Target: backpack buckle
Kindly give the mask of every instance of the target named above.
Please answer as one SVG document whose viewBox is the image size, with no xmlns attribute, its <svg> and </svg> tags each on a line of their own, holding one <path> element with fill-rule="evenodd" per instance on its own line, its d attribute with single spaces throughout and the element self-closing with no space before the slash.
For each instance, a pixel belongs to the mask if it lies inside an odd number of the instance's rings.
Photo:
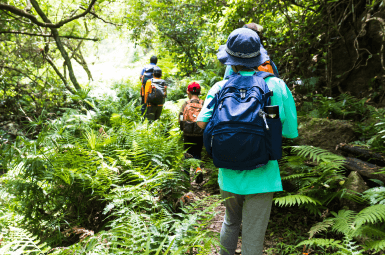
<svg viewBox="0 0 385 255">
<path fill-rule="evenodd" d="M 243 100 L 246 96 L 246 91 L 248 90 L 244 89 L 240 89 L 241 100 L 242 98 Z"/>
</svg>

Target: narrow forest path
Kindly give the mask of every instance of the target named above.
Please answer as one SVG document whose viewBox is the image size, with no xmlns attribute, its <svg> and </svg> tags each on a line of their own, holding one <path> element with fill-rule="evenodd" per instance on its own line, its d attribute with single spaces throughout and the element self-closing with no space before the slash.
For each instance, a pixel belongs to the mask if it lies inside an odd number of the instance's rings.
<svg viewBox="0 0 385 255">
<path fill-rule="evenodd" d="M 203 199 L 214 194 L 210 193 L 214 191 L 211 189 L 206 187 L 205 184 L 209 181 L 211 169 L 203 169 L 206 173 L 204 177 L 204 181 L 200 184 L 197 184 L 192 176 L 190 176 L 191 186 L 191 190 L 189 193 L 192 198 L 190 201 L 192 202 Z M 217 213 L 208 226 L 209 230 L 217 234 L 218 240 L 219 240 L 220 233 L 224 219 L 225 215 L 226 208 L 222 203 L 213 210 Z M 216 248 L 212 247 L 212 251 L 209 255 L 220 255 L 219 251 L 220 247 L 218 245 Z M 237 248 L 237 252 L 241 250 L 241 238 L 239 238 Z M 213 203 L 219 201 L 219 199 L 214 199 Z M 214 193 L 219 193 L 215 190 Z M 241 230 L 240 235 L 241 237 Z"/>
<path fill-rule="evenodd" d="M 297 208 L 279 207 L 273 204 L 269 224 L 266 233 L 264 243 L 263 255 L 267 255 L 278 254 L 273 250 L 287 239 L 291 241 L 299 238 L 294 236 L 295 231 L 292 231 L 295 229 L 305 236 L 313 224 L 312 220 L 308 219 L 308 212 L 301 210 L 299 212 Z M 190 176 L 191 190 L 185 195 L 189 196 L 189 203 L 194 202 L 218 194 L 219 191 L 204 185 L 209 181 L 211 174 L 211 169 L 204 169 L 206 173 L 204 177 L 204 181 L 200 184 L 195 183 L 193 176 Z M 224 219 L 226 209 L 222 202 L 213 211 L 217 213 L 208 226 L 209 230 L 215 233 L 219 241 L 220 233 Z M 236 255 L 241 254 L 242 240 L 242 225 L 241 227 L 237 246 Z M 219 246 L 215 247 L 212 247 L 210 255 L 219 255 Z M 214 198 L 212 203 L 218 202 L 221 198 Z"/>
</svg>

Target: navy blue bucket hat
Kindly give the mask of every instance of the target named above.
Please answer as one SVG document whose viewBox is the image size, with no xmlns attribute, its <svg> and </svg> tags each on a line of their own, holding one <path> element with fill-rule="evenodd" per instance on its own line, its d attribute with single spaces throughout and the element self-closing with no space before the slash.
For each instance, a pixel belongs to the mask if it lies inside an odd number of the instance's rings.
<svg viewBox="0 0 385 255">
<path fill-rule="evenodd" d="M 240 65 L 248 67 L 257 67 L 270 59 L 266 51 L 262 45 L 259 37 L 257 33 L 250 29 L 246 28 L 240 28 L 233 31 L 229 36 L 227 41 L 225 45 L 220 46 L 217 55 L 218 60 L 223 64 L 228 65 Z"/>
</svg>

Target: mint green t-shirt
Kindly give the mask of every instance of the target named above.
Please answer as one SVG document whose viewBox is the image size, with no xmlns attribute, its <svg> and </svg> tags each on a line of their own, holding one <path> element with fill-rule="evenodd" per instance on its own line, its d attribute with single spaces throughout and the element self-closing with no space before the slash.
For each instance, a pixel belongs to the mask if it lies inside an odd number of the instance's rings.
<svg viewBox="0 0 385 255">
<path fill-rule="evenodd" d="M 254 170 L 246 170 L 242 171 L 223 168 L 219 168 L 219 174 L 218 179 L 219 185 L 222 190 L 236 194 L 243 195 L 262 193 L 282 191 L 282 185 L 279 168 L 277 160 L 270 160 L 266 165 Z M 281 79 L 274 77 L 268 77 L 265 80 L 270 90 L 274 91 L 271 100 L 271 105 L 278 105 L 281 121 L 283 125 L 282 135 L 287 138 L 294 138 L 298 136 L 297 123 L 297 116 L 295 104 L 292 94 L 286 85 Z M 227 80 L 224 80 L 216 83 L 209 91 L 202 109 L 196 121 L 208 122 L 213 112 L 213 106 L 210 110 L 206 107 L 214 97 L 216 93 L 222 89 Z M 249 76 L 253 75 L 254 71 L 241 71 L 240 74 L 245 76 Z"/>
</svg>

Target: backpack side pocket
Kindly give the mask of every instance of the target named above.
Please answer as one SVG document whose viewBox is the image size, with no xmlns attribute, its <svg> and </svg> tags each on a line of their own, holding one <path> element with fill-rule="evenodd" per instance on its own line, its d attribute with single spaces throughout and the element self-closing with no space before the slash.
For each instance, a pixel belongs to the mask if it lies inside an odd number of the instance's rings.
<svg viewBox="0 0 385 255">
<path fill-rule="evenodd" d="M 271 160 L 277 160 L 282 158 L 282 124 L 280 118 L 276 119 L 266 119 L 267 123 L 269 127 L 269 131 L 265 129 L 267 145 Z"/>
</svg>

